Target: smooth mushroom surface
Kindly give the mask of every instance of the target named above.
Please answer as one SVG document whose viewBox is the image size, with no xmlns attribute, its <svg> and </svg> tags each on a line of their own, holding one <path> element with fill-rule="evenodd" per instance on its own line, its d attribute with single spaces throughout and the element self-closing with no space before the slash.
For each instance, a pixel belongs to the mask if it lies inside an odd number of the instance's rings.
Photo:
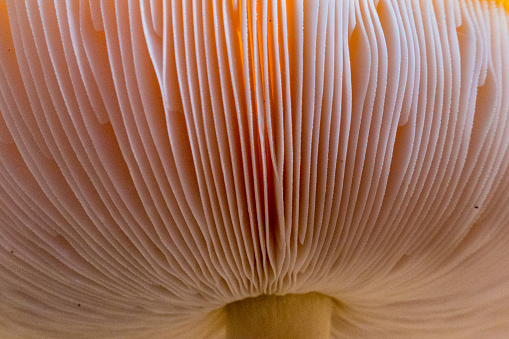
<svg viewBox="0 0 509 339">
<path fill-rule="evenodd" d="M 509 0 L 0 0 L 0 338 L 509 338 Z"/>
</svg>

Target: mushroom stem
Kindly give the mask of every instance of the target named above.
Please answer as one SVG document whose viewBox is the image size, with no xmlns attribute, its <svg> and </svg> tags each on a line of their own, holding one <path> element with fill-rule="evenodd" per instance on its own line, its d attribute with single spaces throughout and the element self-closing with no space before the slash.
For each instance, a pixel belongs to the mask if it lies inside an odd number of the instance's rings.
<svg viewBox="0 0 509 339">
<path fill-rule="evenodd" d="M 227 318 L 227 339 L 240 338 L 246 339 L 251 338 L 307 338 L 315 339 L 330 338 L 331 326 L 332 301 L 329 297 L 316 293 L 306 294 L 288 294 L 283 296 L 271 295 L 265 295 L 253 298 L 248 298 L 231 303 L 225 306 Z"/>
</svg>

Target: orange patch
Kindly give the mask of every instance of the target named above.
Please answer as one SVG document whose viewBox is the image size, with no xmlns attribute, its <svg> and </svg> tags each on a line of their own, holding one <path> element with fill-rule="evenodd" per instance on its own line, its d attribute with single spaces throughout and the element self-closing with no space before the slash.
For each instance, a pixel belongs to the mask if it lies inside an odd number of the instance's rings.
<svg viewBox="0 0 509 339">
<path fill-rule="evenodd" d="M 496 3 L 500 5 L 505 8 L 508 13 L 509 11 L 509 0 L 492 0 Z"/>
</svg>

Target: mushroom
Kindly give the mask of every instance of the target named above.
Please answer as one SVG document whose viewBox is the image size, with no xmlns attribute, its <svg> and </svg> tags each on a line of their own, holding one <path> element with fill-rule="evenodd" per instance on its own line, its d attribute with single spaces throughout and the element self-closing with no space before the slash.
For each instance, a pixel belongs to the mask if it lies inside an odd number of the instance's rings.
<svg viewBox="0 0 509 339">
<path fill-rule="evenodd" d="M 411 338 L 508 338 L 509 334 L 509 2 L 484 0 L 218 1 L 0 0 L 0 337 L 5 338 L 224 338 Z"/>
</svg>

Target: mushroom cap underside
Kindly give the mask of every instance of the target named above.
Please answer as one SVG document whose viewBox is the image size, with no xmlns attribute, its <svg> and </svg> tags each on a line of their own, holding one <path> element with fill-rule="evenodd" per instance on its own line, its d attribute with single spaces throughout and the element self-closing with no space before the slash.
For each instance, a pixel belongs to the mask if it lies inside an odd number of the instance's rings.
<svg viewBox="0 0 509 339">
<path fill-rule="evenodd" d="M 32 1 L 0 0 L 0 337 L 225 337 L 225 306 L 242 299 L 266 295 L 319 293 L 333 300 L 331 337 L 366 338 L 469 338 L 509 336 L 509 24 L 508 1 L 407 1 L 403 0 L 321 1 Z"/>
</svg>

